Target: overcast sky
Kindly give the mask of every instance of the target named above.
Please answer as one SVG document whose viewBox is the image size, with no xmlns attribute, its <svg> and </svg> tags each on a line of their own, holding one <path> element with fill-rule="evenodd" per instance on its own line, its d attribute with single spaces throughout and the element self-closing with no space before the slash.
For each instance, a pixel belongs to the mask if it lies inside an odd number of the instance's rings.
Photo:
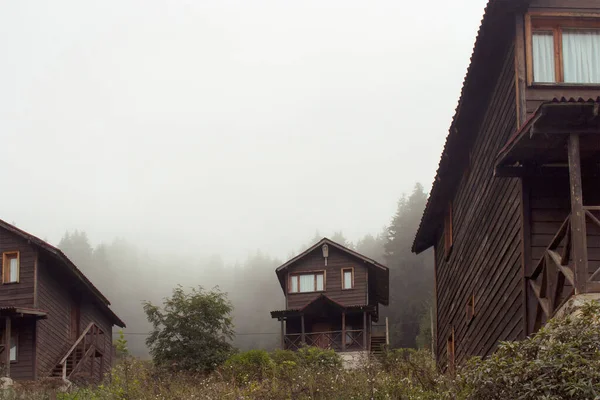
<svg viewBox="0 0 600 400">
<path fill-rule="evenodd" d="M 86 230 L 93 244 L 120 236 L 151 250 L 204 255 L 218 253 L 227 261 L 243 258 L 256 248 L 282 258 L 312 237 L 318 228 L 324 235 L 340 229 L 351 240 L 380 231 L 394 213 L 398 198 L 419 180 L 429 190 L 458 97 L 485 4 L 483 0 L 413 2 L 403 1 L 300 0 L 188 1 L 126 0 L 110 1 L 5 1 L 0 2 L 0 175 L 2 186 L 0 217 L 56 245 L 65 230 Z"/>
</svg>

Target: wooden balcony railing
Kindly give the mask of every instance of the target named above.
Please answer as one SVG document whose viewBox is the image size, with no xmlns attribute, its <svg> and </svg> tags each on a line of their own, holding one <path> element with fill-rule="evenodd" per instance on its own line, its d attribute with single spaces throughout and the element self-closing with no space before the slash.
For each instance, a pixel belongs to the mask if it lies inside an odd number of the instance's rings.
<svg viewBox="0 0 600 400">
<path fill-rule="evenodd" d="M 359 351 L 366 350 L 363 345 L 363 330 L 346 330 L 345 335 L 345 341 L 342 331 L 319 332 L 304 333 L 304 342 L 302 342 L 302 333 L 286 334 L 284 337 L 284 343 L 285 349 L 295 351 L 299 349 L 303 346 L 311 346 L 338 351 Z"/>
<path fill-rule="evenodd" d="M 600 211 L 600 206 L 584 206 L 582 215 L 575 219 L 571 213 L 562 224 L 529 277 L 529 283 L 530 289 L 537 301 L 537 306 L 529 326 L 533 332 L 537 331 L 548 319 L 552 318 L 558 309 L 574 294 L 600 292 L 600 269 L 596 263 L 590 272 L 587 224 L 590 223 L 590 228 L 596 231 L 600 230 L 600 220 L 592 213 Z M 577 225 L 574 229 L 572 220 L 577 220 Z"/>
</svg>

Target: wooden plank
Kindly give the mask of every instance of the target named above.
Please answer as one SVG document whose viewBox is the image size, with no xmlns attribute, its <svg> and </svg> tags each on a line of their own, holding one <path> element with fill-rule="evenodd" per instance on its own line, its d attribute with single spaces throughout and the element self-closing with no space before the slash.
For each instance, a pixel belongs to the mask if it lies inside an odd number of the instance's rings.
<svg viewBox="0 0 600 400">
<path fill-rule="evenodd" d="M 517 14 L 515 18 L 515 76 L 516 108 L 518 127 L 522 126 L 527 117 L 526 90 L 527 79 L 526 72 L 526 60 L 525 25 L 524 16 L 521 14 Z"/>
<path fill-rule="evenodd" d="M 538 301 L 544 312 L 547 317 L 551 317 L 552 311 L 548 300 L 544 297 L 542 297 L 541 291 L 541 286 L 533 281 L 534 280 L 529 280 L 530 285 L 533 291 L 536 296 Z"/>
<path fill-rule="evenodd" d="M 585 214 L 583 208 L 583 204 L 580 162 L 580 151 L 579 136 L 575 134 L 569 135 L 568 150 L 569 172 L 570 177 L 571 209 L 572 251 L 575 280 L 575 294 L 585 293 L 586 289 L 588 260 L 587 259 L 587 244 L 585 220 Z"/>
<path fill-rule="evenodd" d="M 5 337 L 4 350 L 5 352 L 4 357 L 5 355 L 4 362 L 5 376 L 11 378 L 11 370 L 10 372 L 11 366 L 10 354 L 11 344 L 11 337 L 12 333 L 11 328 L 11 322 L 12 322 L 10 317 L 5 317 L 5 334 L 4 332 Z"/>
<path fill-rule="evenodd" d="M 306 345 L 305 325 L 305 322 L 304 315 L 303 313 L 301 316 L 301 342 Z"/>
<path fill-rule="evenodd" d="M 561 271 L 561 272 L 567 279 L 571 285 L 575 286 L 575 281 L 574 274 L 570 267 L 562 265 L 561 260 L 561 256 L 553 250 L 548 250 L 547 252 L 557 269 Z"/>
<path fill-rule="evenodd" d="M 363 313 L 363 349 L 366 350 L 367 350 L 367 313 L 365 310 Z"/>
<path fill-rule="evenodd" d="M 342 311 L 342 351 L 345 351 L 346 349 L 346 313 Z"/>
</svg>

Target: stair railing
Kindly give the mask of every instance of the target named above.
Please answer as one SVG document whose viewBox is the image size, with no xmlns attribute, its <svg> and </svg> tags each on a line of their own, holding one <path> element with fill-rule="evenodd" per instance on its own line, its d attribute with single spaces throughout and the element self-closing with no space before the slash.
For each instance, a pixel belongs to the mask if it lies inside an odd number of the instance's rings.
<svg viewBox="0 0 600 400">
<path fill-rule="evenodd" d="M 93 349 L 97 348 L 97 336 L 101 331 L 99 327 L 95 323 L 91 322 L 82 333 L 58 364 L 62 366 L 62 376 L 63 380 L 67 380 L 67 373 L 69 358 L 74 352 L 78 347 L 81 343 L 83 346 L 83 355 L 77 366 L 75 364 L 75 355 L 72 361 L 74 365 L 72 367 L 71 375 L 77 370 L 79 366 L 87 357 L 91 355 Z M 93 334 L 92 335 L 92 343 L 90 343 L 90 347 L 86 350 L 86 339 L 89 333 Z"/>
</svg>

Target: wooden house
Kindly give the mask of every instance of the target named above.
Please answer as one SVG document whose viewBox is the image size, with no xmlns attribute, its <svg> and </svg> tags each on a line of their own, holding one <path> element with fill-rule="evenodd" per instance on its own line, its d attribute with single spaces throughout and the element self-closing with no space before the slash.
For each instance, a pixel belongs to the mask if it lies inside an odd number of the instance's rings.
<svg viewBox="0 0 600 400">
<path fill-rule="evenodd" d="M 305 345 L 331 349 L 341 352 L 362 352 L 377 348 L 386 343 L 386 329 L 375 329 L 374 322 L 379 321 L 379 304 L 387 305 L 389 300 L 389 273 L 388 268 L 358 253 L 328 239 L 324 238 L 299 255 L 293 258 L 276 269 L 276 273 L 285 295 L 285 310 L 271 311 L 271 316 L 281 321 L 281 344 L 284 349 L 296 350 Z"/>
<path fill-rule="evenodd" d="M 110 370 L 112 363 L 112 325 L 124 327 L 124 323 L 111 311 L 109 302 L 100 292 L 60 250 L 34 236 L 0 220 L 0 251 L 2 255 L 2 281 L 0 285 L 0 363 L 4 376 L 17 380 L 32 380 L 49 377 L 71 379 L 83 377 L 89 381 L 98 381 Z"/>
<path fill-rule="evenodd" d="M 486 355 L 493 351 L 499 341 L 521 339 L 535 332 L 573 295 L 600 292 L 600 187 L 598 183 L 600 152 L 600 2 L 596 0 L 490 0 L 485 11 L 459 101 L 447 138 L 437 173 L 413 247 L 417 254 L 432 246 L 435 250 L 436 316 L 436 354 L 439 365 L 451 368 L 473 355 Z"/>
</svg>

